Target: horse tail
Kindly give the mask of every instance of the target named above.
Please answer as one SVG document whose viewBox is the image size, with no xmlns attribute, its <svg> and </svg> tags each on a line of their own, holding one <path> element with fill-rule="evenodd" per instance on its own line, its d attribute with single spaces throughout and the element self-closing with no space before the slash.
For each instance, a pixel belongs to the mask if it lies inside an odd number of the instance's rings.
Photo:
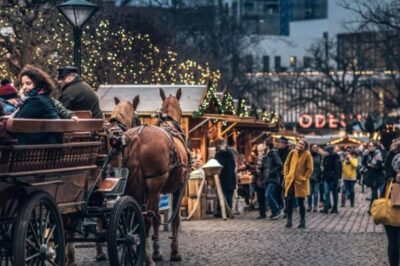
<svg viewBox="0 0 400 266">
<path fill-rule="evenodd" d="M 139 204 L 144 204 L 146 199 L 145 198 L 145 184 L 140 162 L 140 151 L 141 143 L 140 132 L 136 131 L 128 135 L 129 142 L 128 143 L 128 149 L 126 149 L 127 155 L 127 163 L 129 171 L 129 176 L 127 184 L 127 193 L 134 197 Z"/>
</svg>

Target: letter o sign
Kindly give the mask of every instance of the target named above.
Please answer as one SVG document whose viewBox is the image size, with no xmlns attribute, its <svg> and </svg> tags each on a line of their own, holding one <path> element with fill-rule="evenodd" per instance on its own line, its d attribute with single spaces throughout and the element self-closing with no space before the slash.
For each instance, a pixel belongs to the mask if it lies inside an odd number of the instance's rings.
<svg viewBox="0 0 400 266">
<path fill-rule="evenodd" d="M 299 117 L 299 125 L 303 128 L 309 128 L 311 127 L 313 122 L 312 117 L 311 115 L 304 114 Z"/>
</svg>

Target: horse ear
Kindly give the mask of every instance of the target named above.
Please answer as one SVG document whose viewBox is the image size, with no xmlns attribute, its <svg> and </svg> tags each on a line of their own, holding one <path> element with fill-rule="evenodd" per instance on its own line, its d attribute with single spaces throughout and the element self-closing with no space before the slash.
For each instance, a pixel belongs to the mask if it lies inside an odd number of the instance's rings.
<svg viewBox="0 0 400 266">
<path fill-rule="evenodd" d="M 138 106 L 139 102 L 139 95 L 138 95 L 136 96 L 135 96 L 132 102 L 133 106 L 133 109 L 136 110 Z"/>
<path fill-rule="evenodd" d="M 176 97 L 179 101 L 181 97 L 182 92 L 181 89 L 182 88 L 179 88 L 176 94 Z"/>
<path fill-rule="evenodd" d="M 163 89 L 161 87 L 160 90 L 160 95 L 163 101 L 166 99 L 165 93 Z"/>
<path fill-rule="evenodd" d="M 120 103 L 120 99 L 118 97 L 114 97 L 115 105 L 118 105 Z"/>
</svg>

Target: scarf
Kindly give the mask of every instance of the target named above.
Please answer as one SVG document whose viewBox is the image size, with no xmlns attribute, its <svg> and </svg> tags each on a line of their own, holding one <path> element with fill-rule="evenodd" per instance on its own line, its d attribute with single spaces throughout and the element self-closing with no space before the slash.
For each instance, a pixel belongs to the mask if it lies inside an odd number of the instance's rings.
<svg viewBox="0 0 400 266">
<path fill-rule="evenodd" d="M 35 88 L 33 89 L 27 93 L 27 96 L 30 97 L 42 94 L 47 94 L 47 90 L 44 88 Z"/>
</svg>

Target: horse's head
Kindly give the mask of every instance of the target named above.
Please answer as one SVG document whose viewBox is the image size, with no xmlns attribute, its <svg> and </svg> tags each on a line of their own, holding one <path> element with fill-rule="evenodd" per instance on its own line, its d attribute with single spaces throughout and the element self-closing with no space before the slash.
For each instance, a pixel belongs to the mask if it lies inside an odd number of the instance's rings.
<svg viewBox="0 0 400 266">
<path fill-rule="evenodd" d="M 167 98 L 165 95 L 164 89 L 160 88 L 160 95 L 163 101 L 163 102 L 161 110 L 162 113 L 167 115 L 175 121 L 179 123 L 181 119 L 182 115 L 182 110 L 181 110 L 179 101 L 182 93 L 180 87 L 178 90 L 176 94 L 176 96 L 169 95 Z"/>
<path fill-rule="evenodd" d="M 131 104 L 129 101 L 120 101 L 120 99 L 116 97 L 114 98 L 116 106 L 112 112 L 111 114 L 110 121 L 108 122 L 118 124 L 124 130 L 140 125 L 140 121 L 136 112 L 137 107 L 139 103 L 139 97 L 140 96 L 136 95 L 133 100 Z"/>
</svg>

